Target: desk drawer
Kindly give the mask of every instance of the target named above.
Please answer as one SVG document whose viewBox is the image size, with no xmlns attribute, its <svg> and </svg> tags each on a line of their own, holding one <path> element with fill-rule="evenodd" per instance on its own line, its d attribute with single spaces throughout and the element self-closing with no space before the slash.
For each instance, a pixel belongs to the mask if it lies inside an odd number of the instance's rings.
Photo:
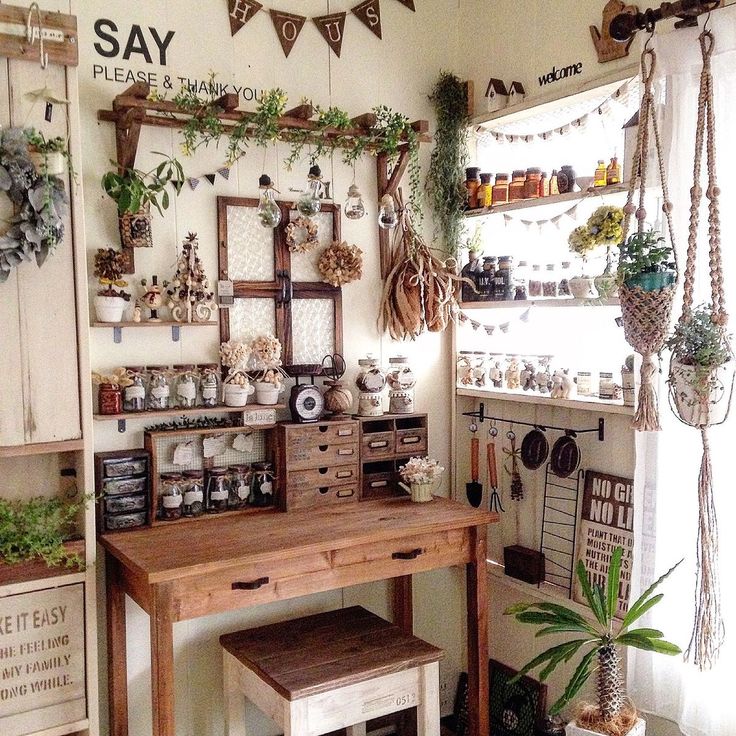
<svg viewBox="0 0 736 736">
<path fill-rule="evenodd" d="M 285 428 L 286 447 L 311 447 L 328 444 L 353 443 L 357 441 L 359 432 L 359 424 L 355 421 L 347 422 L 330 422 L 311 424 Z"/>
<path fill-rule="evenodd" d="M 357 462 L 359 456 L 357 443 L 353 442 L 341 444 L 322 444 L 313 446 L 287 445 L 286 450 L 286 460 L 289 470 L 302 470 L 341 465 L 351 464 Z"/>
<path fill-rule="evenodd" d="M 396 432 L 396 454 L 400 455 L 409 454 L 423 454 L 427 452 L 427 428 L 424 427 L 409 429 L 398 429 Z"/>
<path fill-rule="evenodd" d="M 347 502 L 358 501 L 359 497 L 357 480 L 350 485 L 312 487 L 296 490 L 287 487 L 286 496 L 287 509 L 291 511 L 309 508 L 316 508 L 327 505 Z"/>
<path fill-rule="evenodd" d="M 328 466 L 300 471 L 286 472 L 286 485 L 287 491 L 296 491 L 339 484 L 353 484 L 359 477 L 359 466 L 355 464 L 336 466 Z"/>
</svg>

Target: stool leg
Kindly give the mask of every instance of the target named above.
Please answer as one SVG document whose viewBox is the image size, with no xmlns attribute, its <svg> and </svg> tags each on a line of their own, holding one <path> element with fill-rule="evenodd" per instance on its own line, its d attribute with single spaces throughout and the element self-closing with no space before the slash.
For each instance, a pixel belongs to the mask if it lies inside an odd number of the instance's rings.
<svg viewBox="0 0 736 736">
<path fill-rule="evenodd" d="M 302 699 L 293 701 L 286 701 L 284 708 L 284 736 L 308 736 L 310 732 L 308 727 L 307 699 Z"/>
<path fill-rule="evenodd" d="M 417 736 L 440 736 L 439 680 L 439 664 L 435 662 L 420 668 L 420 679 L 421 685 L 420 702 L 417 708 Z"/>
<path fill-rule="evenodd" d="M 365 722 L 353 725 L 346 728 L 346 736 L 366 736 L 366 723 Z"/>
<path fill-rule="evenodd" d="M 225 721 L 225 736 L 246 736 L 245 718 L 246 714 L 246 699 L 239 686 L 238 670 L 240 665 L 231 654 L 224 650 L 223 658 Z"/>
</svg>

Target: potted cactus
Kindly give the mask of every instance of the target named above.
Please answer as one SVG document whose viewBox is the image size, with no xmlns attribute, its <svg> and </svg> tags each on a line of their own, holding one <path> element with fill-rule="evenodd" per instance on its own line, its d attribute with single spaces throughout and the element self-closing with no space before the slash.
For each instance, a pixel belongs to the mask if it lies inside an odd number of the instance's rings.
<svg viewBox="0 0 736 736">
<path fill-rule="evenodd" d="M 662 599 L 662 594 L 654 595 L 654 590 L 679 566 L 679 562 L 650 586 L 629 608 L 622 621 L 616 619 L 623 550 L 617 546 L 613 551 L 609 567 L 607 586 L 591 585 L 583 561 L 578 562 L 576 573 L 588 606 L 593 614 L 593 621 L 563 605 L 550 602 L 521 603 L 507 609 L 504 614 L 514 616 L 518 622 L 543 627 L 536 633 L 537 637 L 569 632 L 580 636 L 549 648 L 534 658 L 518 672 L 516 679 L 541 666 L 540 680 L 545 681 L 559 665 L 582 653 L 582 657 L 563 693 L 549 711 L 554 715 L 563 710 L 576 696 L 595 671 L 597 676 L 597 704 L 580 708 L 576 719 L 566 726 L 566 736 L 577 736 L 603 734 L 611 736 L 638 736 L 644 733 L 644 722 L 626 696 L 621 668 L 621 649 L 628 646 L 669 655 L 681 654 L 680 648 L 664 639 L 661 631 L 649 628 L 631 628 L 639 619 Z"/>
<path fill-rule="evenodd" d="M 102 288 L 98 290 L 95 299 L 95 309 L 98 321 L 112 323 L 121 322 L 127 303 L 131 300 L 131 295 L 122 289 L 128 284 L 122 278 L 124 266 L 124 257 L 122 253 L 110 247 L 98 250 L 94 258 L 94 274 L 98 279 L 99 283 Z"/>
</svg>

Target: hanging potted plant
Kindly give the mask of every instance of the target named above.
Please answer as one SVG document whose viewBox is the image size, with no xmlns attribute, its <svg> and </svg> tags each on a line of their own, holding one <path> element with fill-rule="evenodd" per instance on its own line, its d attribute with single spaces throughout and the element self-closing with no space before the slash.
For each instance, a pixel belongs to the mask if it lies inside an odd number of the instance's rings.
<svg viewBox="0 0 736 736">
<path fill-rule="evenodd" d="M 563 605 L 550 602 L 520 603 L 507 609 L 504 614 L 514 616 L 519 623 L 542 626 L 535 637 L 568 632 L 579 635 L 571 640 L 554 646 L 535 657 L 519 671 L 512 682 L 516 681 L 529 672 L 541 667 L 540 680 L 545 681 L 560 664 L 569 662 L 577 655 L 584 653 L 562 695 L 551 707 L 550 714 L 557 714 L 570 704 L 595 670 L 597 675 L 597 704 L 578 707 L 578 716 L 566 727 L 566 736 L 596 736 L 600 734 L 611 736 L 643 736 L 645 724 L 626 696 L 621 668 L 621 648 L 630 647 L 670 655 L 680 654 L 682 649 L 664 639 L 661 631 L 649 628 L 631 628 L 635 623 L 661 600 L 662 594 L 653 595 L 656 588 L 679 566 L 679 562 L 654 583 L 631 606 L 621 622 L 616 619 L 623 550 L 617 546 L 612 553 L 609 568 L 607 586 L 591 585 L 583 561 L 578 561 L 576 573 L 587 604 L 593 616 L 592 620 Z"/>
<path fill-rule="evenodd" d="M 62 137 L 58 136 L 47 139 L 43 133 L 32 128 L 26 129 L 25 133 L 28 144 L 29 156 L 39 176 L 62 176 L 65 172 L 68 164 L 70 176 L 75 178 L 71 157 L 67 143 Z"/>
<path fill-rule="evenodd" d="M 734 378 L 734 363 L 728 336 L 724 327 L 712 320 L 712 309 L 710 305 L 699 305 L 688 316 L 678 322 L 665 346 L 672 351 L 669 379 L 670 394 L 677 412 L 684 423 L 697 427 L 721 424 L 727 417 Z"/>
<path fill-rule="evenodd" d="M 656 291 L 674 284 L 676 277 L 675 267 L 672 261 L 672 247 L 667 245 L 663 235 L 651 229 L 645 231 L 632 233 L 619 247 L 619 262 L 617 272 L 617 281 L 630 289 L 639 288 L 645 292 Z"/>
<path fill-rule="evenodd" d="M 282 346 L 278 339 L 270 335 L 263 335 L 254 339 L 251 345 L 252 357 L 258 374 L 254 382 L 256 403 L 260 404 L 271 405 L 278 403 L 278 397 L 284 389 L 281 361 Z"/>
<path fill-rule="evenodd" d="M 94 259 L 94 274 L 102 288 L 97 291 L 94 304 L 98 321 L 109 323 L 121 322 L 127 303 L 131 300 L 131 295 L 122 289 L 128 284 L 122 278 L 125 261 L 123 254 L 113 248 L 106 248 L 97 250 Z"/>
<path fill-rule="evenodd" d="M 250 385 L 250 381 L 246 369 L 246 365 L 251 352 L 248 345 L 238 341 L 231 340 L 220 345 L 220 356 L 222 365 L 229 369 L 223 383 L 223 396 L 225 405 L 232 407 L 241 407 L 246 405 L 248 398 L 254 391 L 254 387 Z"/>
<path fill-rule="evenodd" d="M 119 230 L 122 244 L 127 247 L 152 247 L 151 218 L 151 204 L 163 215 L 163 210 L 167 209 L 170 203 L 170 198 L 166 187 L 171 183 L 178 196 L 185 180 L 181 164 L 174 158 L 158 153 L 165 158 L 159 165 L 146 172 L 132 168 L 109 171 L 102 177 L 102 186 L 108 196 L 116 202 L 118 209 Z"/>
</svg>

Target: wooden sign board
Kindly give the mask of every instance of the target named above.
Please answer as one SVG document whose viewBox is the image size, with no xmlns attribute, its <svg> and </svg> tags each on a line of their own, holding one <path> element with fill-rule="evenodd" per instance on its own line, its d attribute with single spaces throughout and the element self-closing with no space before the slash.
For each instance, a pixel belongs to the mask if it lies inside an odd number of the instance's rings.
<svg viewBox="0 0 736 736">
<path fill-rule="evenodd" d="M 0 56 L 40 63 L 40 37 L 44 42 L 44 51 L 48 56 L 48 63 L 66 66 L 78 66 L 78 54 L 77 19 L 75 15 L 66 15 L 58 12 L 42 10 L 38 14 L 34 12 L 30 14 L 33 36 L 32 42 L 27 40 L 27 24 L 29 17 L 29 7 L 0 4 Z"/>
<path fill-rule="evenodd" d="M 84 602 L 83 585 L 77 584 L 57 588 L 10 596 L 1 599 L 0 608 L 0 735 L 5 736 L 19 736 L 78 722 L 86 718 L 85 673 Z"/>
<path fill-rule="evenodd" d="M 578 533 L 577 558 L 585 564 L 590 584 L 606 586 L 612 550 L 617 546 L 623 547 L 623 553 L 617 617 L 623 617 L 628 608 L 634 544 L 633 523 L 634 504 L 633 493 L 633 480 L 595 471 L 587 470 L 585 476 L 580 524 Z M 573 598 L 578 602 L 585 603 L 585 599 L 576 576 Z"/>
</svg>

